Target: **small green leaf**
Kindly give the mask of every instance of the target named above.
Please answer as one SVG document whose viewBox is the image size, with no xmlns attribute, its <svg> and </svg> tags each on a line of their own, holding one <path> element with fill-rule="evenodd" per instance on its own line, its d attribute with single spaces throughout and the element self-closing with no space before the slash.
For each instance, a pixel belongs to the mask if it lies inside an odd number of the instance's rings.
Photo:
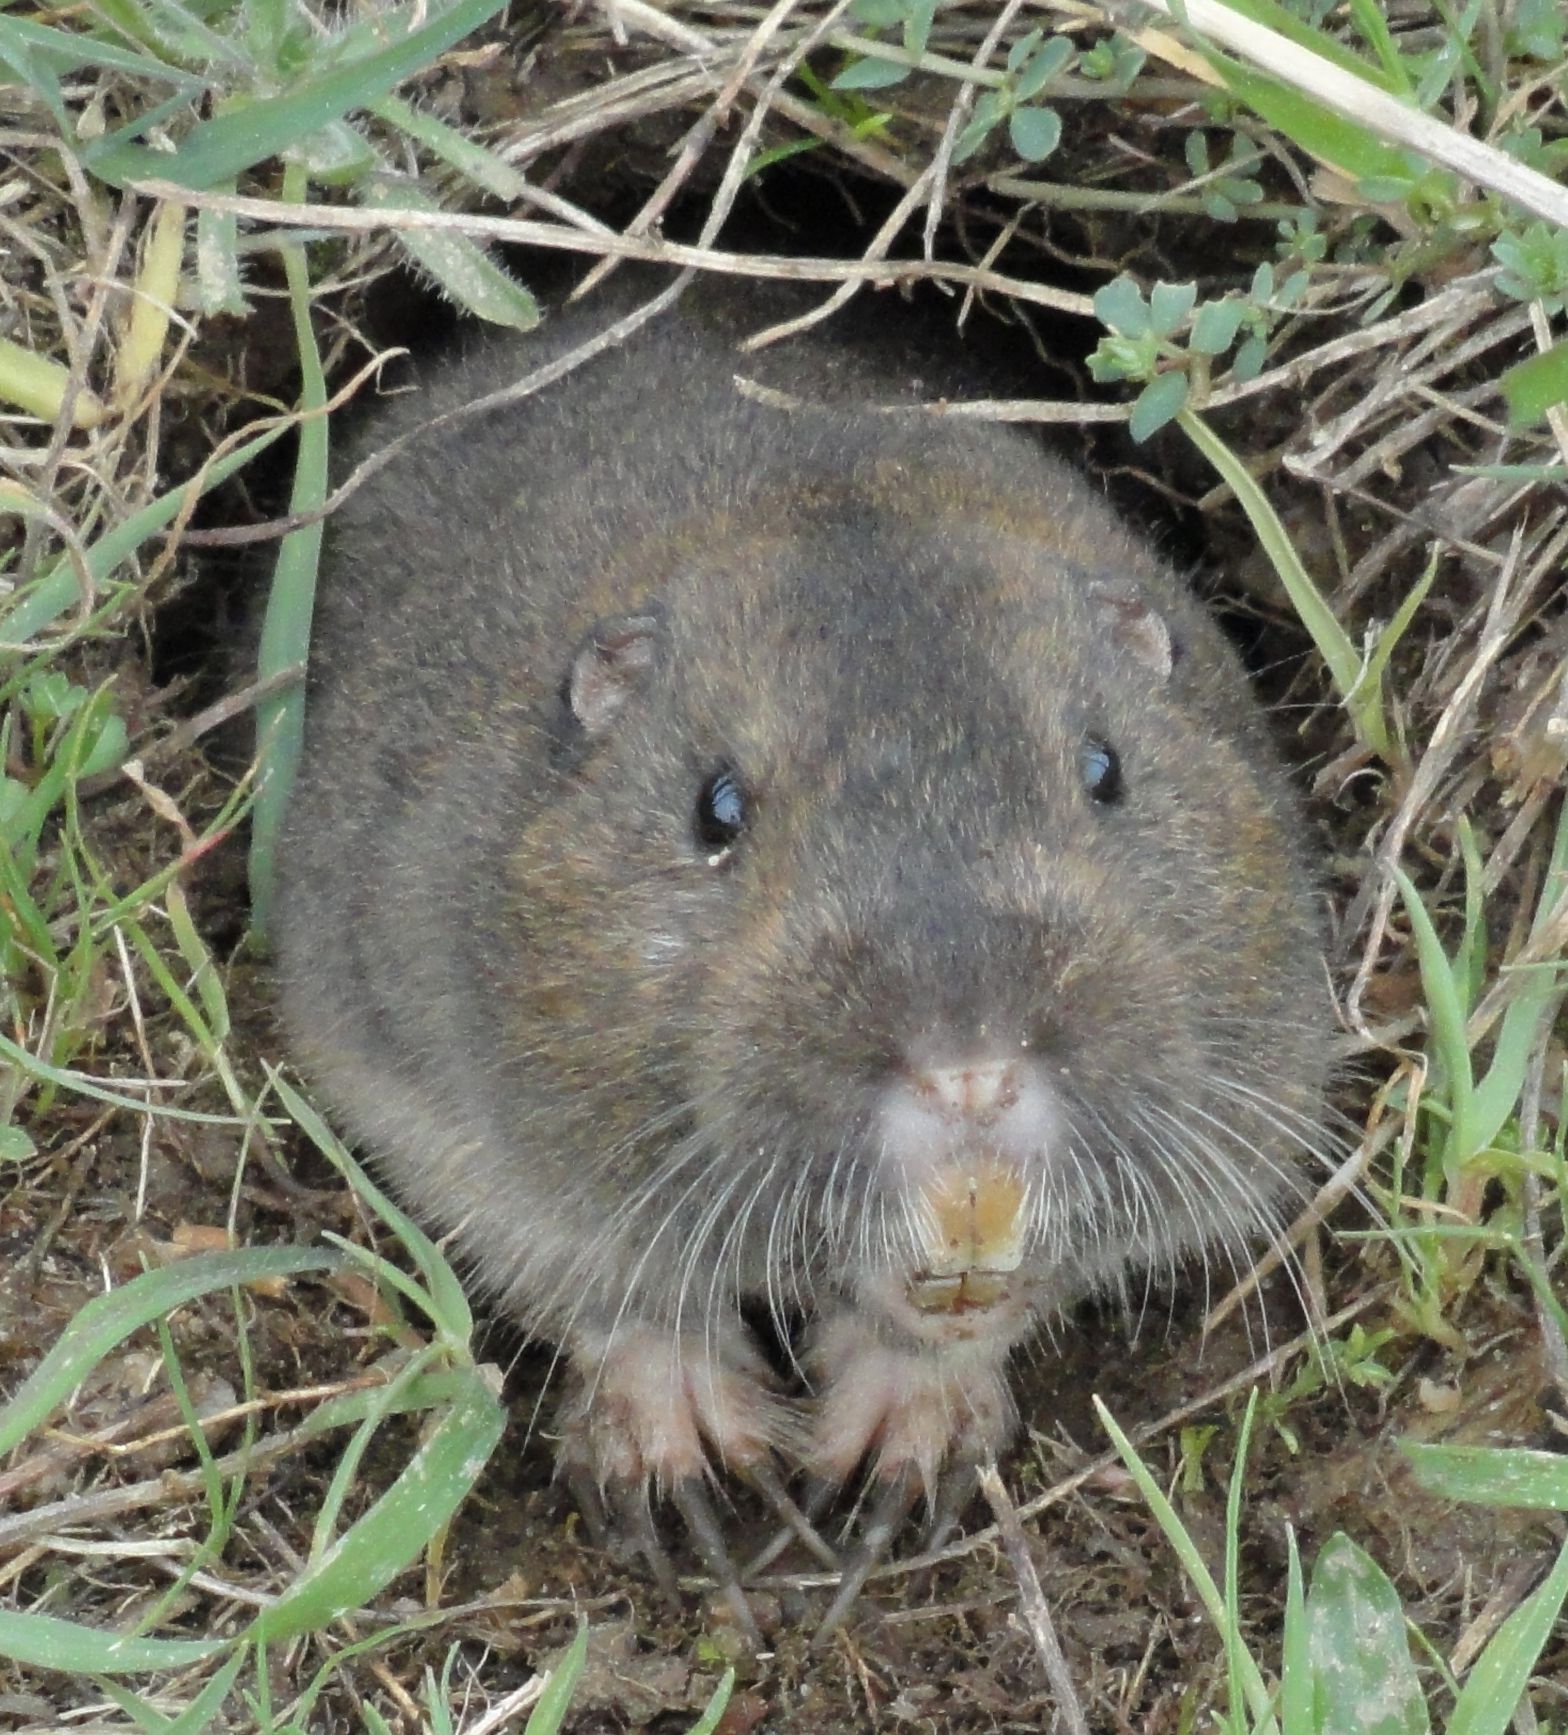
<svg viewBox="0 0 1568 1735">
<path fill-rule="evenodd" d="M 1244 307 L 1238 300 L 1228 299 L 1205 303 L 1196 313 L 1189 339 L 1190 347 L 1199 353 L 1214 356 L 1224 353 L 1234 341 L 1243 319 Z"/>
<path fill-rule="evenodd" d="M 1195 283 L 1175 284 L 1159 281 L 1150 289 L 1149 300 L 1152 328 L 1158 337 L 1171 337 L 1189 316 L 1196 303 L 1197 287 Z"/>
<path fill-rule="evenodd" d="M 872 56 L 865 56 L 853 61 L 836 75 L 831 86 L 834 90 L 865 91 L 889 88 L 907 80 L 911 70 L 908 66 Z"/>
<path fill-rule="evenodd" d="M 24 1129 L 13 1124 L 0 1127 L 0 1164 L 25 1162 L 36 1154 L 36 1143 Z"/>
<path fill-rule="evenodd" d="M 954 147 L 953 162 L 960 163 L 966 161 L 983 145 L 1002 117 L 1004 105 L 1001 95 L 995 91 L 985 91 L 976 102 L 973 116 L 959 135 Z"/>
<path fill-rule="evenodd" d="M 747 164 L 745 175 L 748 180 L 764 173 L 768 168 L 797 156 L 822 149 L 823 141 L 813 138 L 802 138 L 785 142 L 757 153 Z"/>
<path fill-rule="evenodd" d="M 1033 28 L 1013 43 L 1006 57 L 1006 69 L 1009 74 L 1016 75 L 1022 71 L 1044 39 L 1044 31 L 1040 28 Z"/>
<path fill-rule="evenodd" d="M 1361 177 L 1357 183 L 1357 194 L 1362 202 L 1374 205 L 1400 205 L 1409 197 L 1416 183 L 1415 174 L 1397 171 L 1392 173 L 1372 174 Z"/>
<path fill-rule="evenodd" d="M 1243 343 L 1238 350 L 1232 363 L 1232 371 L 1238 380 L 1244 382 L 1257 378 L 1266 362 L 1268 353 L 1267 338 L 1260 332 L 1253 332 Z"/>
<path fill-rule="evenodd" d="M 1067 37 L 1058 35 L 1052 37 L 1023 67 L 1013 87 L 1013 94 L 1018 101 L 1027 102 L 1040 94 L 1051 81 L 1063 72 L 1073 57 L 1073 45 Z"/>
<path fill-rule="evenodd" d="M 872 29 L 888 29 L 899 25 L 904 19 L 907 0 L 855 0 L 850 10 L 854 19 Z"/>
<path fill-rule="evenodd" d="M 907 10 L 903 27 L 904 48 L 912 55 L 921 57 L 925 52 L 936 9 L 936 0 L 907 0 Z"/>
<path fill-rule="evenodd" d="M 1178 370 L 1159 375 L 1147 385 L 1134 404 L 1129 420 L 1129 431 L 1134 441 L 1141 443 L 1175 418 L 1185 406 L 1189 392 L 1189 382 L 1186 373 Z"/>
<path fill-rule="evenodd" d="M 1316 1735 L 1426 1735 L 1430 1727 L 1423 1692 L 1410 1655 L 1403 1610 L 1398 1591 L 1375 1561 L 1343 1533 L 1336 1533 L 1319 1553 L 1307 1599 L 1308 1652 L 1312 1677 Z"/>
<path fill-rule="evenodd" d="M 1050 155 L 1056 148 L 1061 138 L 1062 128 L 1060 117 L 1052 108 L 1022 107 L 1014 110 L 1009 117 L 1009 138 L 1015 153 L 1027 162 L 1037 162 Z"/>
<path fill-rule="evenodd" d="M 486 322 L 521 331 L 532 330 L 542 316 L 534 296 L 470 237 L 451 231 L 399 228 L 394 235 L 398 243 L 460 306 Z M 373 177 L 358 190 L 362 202 L 371 209 L 438 210 L 439 201 L 414 179 L 383 173 Z"/>
<path fill-rule="evenodd" d="M 1123 336 L 1135 338 L 1145 335 L 1151 328 L 1149 310 L 1134 280 L 1124 273 L 1100 288 L 1093 298 L 1094 312 L 1104 326 Z"/>
<path fill-rule="evenodd" d="M 1516 426 L 1527 426 L 1543 421 L 1550 409 L 1568 402 L 1568 339 L 1564 339 L 1542 352 L 1505 370 L 1499 381 L 1507 406 L 1510 421 Z"/>
</svg>

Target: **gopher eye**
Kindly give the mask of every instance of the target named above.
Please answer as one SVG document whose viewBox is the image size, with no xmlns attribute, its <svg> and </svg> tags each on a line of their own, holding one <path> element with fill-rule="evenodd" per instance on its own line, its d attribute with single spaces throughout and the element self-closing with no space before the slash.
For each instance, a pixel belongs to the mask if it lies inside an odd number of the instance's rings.
<svg viewBox="0 0 1568 1735">
<path fill-rule="evenodd" d="M 1124 791 L 1119 754 L 1111 745 L 1100 737 L 1085 737 L 1079 753 L 1080 776 L 1086 793 L 1098 804 L 1109 805 L 1119 802 Z"/>
<path fill-rule="evenodd" d="M 747 797 L 734 768 L 725 766 L 714 772 L 703 785 L 698 797 L 693 818 L 693 833 L 699 848 L 711 858 L 726 856 L 746 826 L 749 816 Z"/>
</svg>

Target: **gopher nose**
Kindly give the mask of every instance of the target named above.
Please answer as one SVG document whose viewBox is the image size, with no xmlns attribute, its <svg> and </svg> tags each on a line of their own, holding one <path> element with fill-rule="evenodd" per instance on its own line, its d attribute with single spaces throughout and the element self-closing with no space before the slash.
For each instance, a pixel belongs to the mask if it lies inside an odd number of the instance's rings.
<svg viewBox="0 0 1568 1735">
<path fill-rule="evenodd" d="M 987 1061 L 922 1067 L 913 1073 L 912 1089 L 923 1106 L 949 1123 L 967 1120 L 982 1128 L 992 1126 L 998 1117 L 1017 1104 L 1021 1085 L 1018 1063 L 1008 1060 Z"/>
</svg>

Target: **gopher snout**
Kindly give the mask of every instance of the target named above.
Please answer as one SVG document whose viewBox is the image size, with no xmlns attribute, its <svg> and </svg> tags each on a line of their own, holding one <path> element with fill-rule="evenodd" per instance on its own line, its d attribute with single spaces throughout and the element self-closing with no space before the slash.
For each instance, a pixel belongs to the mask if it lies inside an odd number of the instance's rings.
<svg viewBox="0 0 1568 1735">
<path fill-rule="evenodd" d="M 878 1113 L 879 1152 L 891 1182 L 910 1202 L 906 1215 L 916 1239 L 910 1283 L 910 1301 L 923 1312 L 989 1306 L 1006 1297 L 1006 1274 L 1016 1271 L 1024 1258 L 1030 1176 L 1039 1174 L 1062 1135 L 1062 1114 L 1055 1094 L 1037 1060 L 1021 1044 L 1011 1052 L 925 1059 L 904 1069 L 885 1090 Z"/>
</svg>

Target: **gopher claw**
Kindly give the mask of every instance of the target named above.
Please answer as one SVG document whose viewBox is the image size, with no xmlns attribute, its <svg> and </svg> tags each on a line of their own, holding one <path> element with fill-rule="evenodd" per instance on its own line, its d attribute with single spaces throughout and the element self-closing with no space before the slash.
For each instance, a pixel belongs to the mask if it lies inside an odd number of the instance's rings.
<svg viewBox="0 0 1568 1735">
<path fill-rule="evenodd" d="M 687 1540 L 717 1584 L 738 1627 L 754 1645 L 762 1643 L 710 1493 L 717 1466 L 753 1483 L 793 1530 L 806 1523 L 773 1469 L 773 1455 L 789 1434 L 786 1415 L 761 1358 L 741 1339 L 685 1338 L 647 1326 L 630 1326 L 603 1339 L 579 1341 L 573 1359 L 576 1383 L 559 1416 L 558 1471 L 570 1488 L 594 1540 L 618 1555 L 642 1559 L 666 1594 L 677 1595 L 676 1573 L 653 1520 L 652 1501 L 668 1500 L 679 1512 Z"/>
<path fill-rule="evenodd" d="M 926 1547 L 941 1546 L 976 1489 L 979 1466 L 993 1458 L 1015 1429 L 1016 1415 L 1005 1377 L 1006 1346 L 969 1341 L 936 1347 L 888 1345 L 857 1319 L 845 1315 L 826 1324 L 816 1350 L 816 1366 L 830 1369 L 807 1456 L 816 1497 L 807 1501 L 807 1512 L 820 1517 L 828 1491 L 844 1487 L 863 1464 L 869 1464 L 873 1498 L 855 1546 L 844 1562 L 840 1585 L 812 1642 L 821 1645 L 843 1623 L 873 1570 L 887 1557 L 898 1534 L 923 1496 L 927 1508 Z"/>
</svg>

